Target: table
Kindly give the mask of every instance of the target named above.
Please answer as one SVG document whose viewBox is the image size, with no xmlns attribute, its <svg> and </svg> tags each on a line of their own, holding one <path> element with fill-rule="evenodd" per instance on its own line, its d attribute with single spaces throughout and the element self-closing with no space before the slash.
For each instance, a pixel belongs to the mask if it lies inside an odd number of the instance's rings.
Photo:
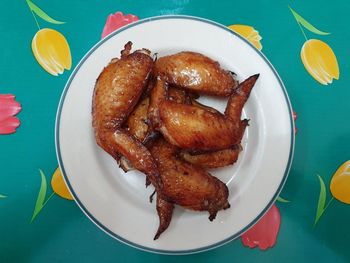
<svg viewBox="0 0 350 263">
<path fill-rule="evenodd" d="M 350 126 L 347 119 L 350 108 L 348 101 L 350 93 L 348 87 L 349 53 L 346 40 L 350 37 L 347 20 L 350 4 L 341 0 L 300 2 L 261 0 L 251 2 L 195 0 L 159 1 L 135 1 L 125 0 L 85 1 L 51 0 L 18 1 L 3 0 L 3 14 L 0 18 L 2 36 L 0 58 L 1 79 L 0 84 L 0 199 L 0 262 L 141 262 L 145 261 L 162 262 L 225 262 L 242 260 L 246 262 L 306 262 L 311 260 L 321 262 L 349 262 L 350 258 L 348 239 L 350 232 L 350 181 L 349 170 Z M 54 139 L 55 116 L 61 93 L 72 70 L 83 56 L 100 38 L 108 16 L 117 12 L 136 15 L 126 22 L 158 15 L 179 14 L 203 17 L 225 25 L 247 25 L 252 27 L 233 27 L 256 44 L 276 68 L 284 82 L 296 115 L 297 130 L 294 160 L 287 182 L 275 206 L 282 219 L 277 221 L 276 243 L 271 242 L 272 247 L 264 248 L 262 244 L 269 233 L 257 237 L 261 248 L 248 248 L 238 239 L 214 250 L 188 256 L 172 256 L 152 254 L 132 248 L 113 239 L 97 228 L 81 211 L 65 190 L 58 173 L 53 190 L 50 182 L 58 165 L 56 157 Z M 65 41 L 58 32 L 64 36 L 70 49 L 72 62 L 71 67 L 67 50 L 63 50 L 58 57 L 59 65 L 70 69 L 57 76 L 52 76 L 59 70 L 50 64 L 42 67 L 37 62 L 46 55 L 38 42 L 54 40 L 58 48 L 64 47 Z M 38 33 L 39 27 L 53 29 L 46 40 Z M 30 45 L 35 34 L 34 54 Z M 109 26 L 120 26 L 118 20 Z M 274 227 L 267 218 L 267 226 Z"/>
</svg>

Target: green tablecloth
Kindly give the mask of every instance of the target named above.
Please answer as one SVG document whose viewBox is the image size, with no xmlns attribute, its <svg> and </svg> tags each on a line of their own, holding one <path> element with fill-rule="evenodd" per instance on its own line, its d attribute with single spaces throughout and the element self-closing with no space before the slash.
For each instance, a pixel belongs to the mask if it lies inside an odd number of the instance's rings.
<svg viewBox="0 0 350 263">
<path fill-rule="evenodd" d="M 350 91 L 347 84 L 349 79 L 349 49 L 345 47 L 350 36 L 348 28 L 349 3 L 342 1 L 281 1 L 261 0 L 249 2 L 245 1 L 213 1 L 203 0 L 151 1 L 109 0 L 101 1 L 35 0 L 34 4 L 54 19 L 67 23 L 61 24 L 47 22 L 48 18 L 30 2 L 2 0 L 0 67 L 1 71 L 0 94 L 13 94 L 23 109 L 16 115 L 21 124 L 13 134 L 0 134 L 0 262 L 139 262 L 143 261 L 224 262 L 300 262 L 304 261 L 349 262 L 350 210 L 350 182 L 347 167 L 335 174 L 338 168 L 349 159 L 350 139 L 350 127 L 348 120 Z M 152 254 L 132 248 L 113 239 L 100 230 L 83 214 L 74 201 L 69 201 L 52 192 L 50 180 L 58 165 L 55 152 L 54 136 L 55 116 L 60 96 L 71 71 L 67 71 L 56 77 L 45 71 L 37 62 L 32 52 L 31 42 L 38 29 L 29 7 L 30 5 L 41 28 L 52 28 L 63 34 L 69 43 L 73 69 L 83 56 L 100 38 L 108 15 L 120 11 L 126 14 L 133 14 L 141 18 L 169 14 L 182 14 L 202 17 L 227 25 L 240 24 L 252 26 L 261 36 L 262 51 L 276 68 L 284 82 L 294 110 L 297 114 L 296 124 L 298 131 L 296 136 L 295 155 L 289 177 L 281 196 L 291 202 L 276 202 L 282 218 L 276 245 L 266 251 L 245 247 L 239 239 L 213 250 L 198 254 L 183 256 L 169 256 Z M 328 46 L 319 47 L 321 54 L 317 63 L 323 67 L 323 73 L 311 61 L 306 50 L 306 70 L 300 58 L 301 49 L 306 41 L 305 37 L 320 40 Z M 47 184 L 44 206 L 31 222 L 40 188 L 43 182 L 38 169 L 43 171 Z M 327 86 L 319 83 L 337 77 L 337 71 L 332 60 L 336 58 L 339 66 L 340 78 Z M 292 14 L 289 5 L 304 19 Z M 0 118 L 0 129 L 8 123 Z M 317 212 L 320 217 L 314 226 Z"/>
</svg>

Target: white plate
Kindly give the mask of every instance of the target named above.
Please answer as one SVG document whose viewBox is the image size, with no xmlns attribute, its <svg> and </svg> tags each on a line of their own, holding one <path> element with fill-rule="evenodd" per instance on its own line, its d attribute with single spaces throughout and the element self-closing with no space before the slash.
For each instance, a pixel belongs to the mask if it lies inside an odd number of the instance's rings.
<svg viewBox="0 0 350 263">
<path fill-rule="evenodd" d="M 62 95 L 58 110 L 56 124 L 56 146 L 59 163 L 65 179 L 78 205 L 93 222 L 108 234 L 125 243 L 144 250 L 161 253 L 176 254 L 187 254 L 211 249 L 238 237 L 258 220 L 274 202 L 282 188 L 288 174 L 293 154 L 294 144 L 294 128 L 290 103 L 285 89 L 278 75 L 268 60 L 247 41 L 224 26 L 201 18 L 182 16 L 163 16 L 142 20 L 122 28 L 99 42 L 85 55 L 72 74 Z M 190 211 L 177 207 L 170 225 L 157 241 L 152 240 L 158 226 L 158 219 L 154 204 L 148 202 L 153 187 L 145 188 L 145 176 L 138 172 L 124 173 L 112 158 L 96 145 L 91 125 L 91 103 L 95 81 L 101 71 L 113 57 L 118 57 L 125 43 L 130 40 L 134 43 L 133 49 L 147 48 L 161 56 L 179 51 L 189 50 L 203 53 L 220 62 L 223 67 L 236 73 L 241 81 L 256 72 L 261 74 L 244 109 L 244 115 L 251 120 L 243 141 L 243 151 L 235 165 L 211 172 L 227 184 L 230 192 L 229 200 L 231 209 L 220 211 L 213 222 L 209 222 L 207 213 Z M 223 111 L 226 100 L 202 98 L 204 102 Z"/>
</svg>

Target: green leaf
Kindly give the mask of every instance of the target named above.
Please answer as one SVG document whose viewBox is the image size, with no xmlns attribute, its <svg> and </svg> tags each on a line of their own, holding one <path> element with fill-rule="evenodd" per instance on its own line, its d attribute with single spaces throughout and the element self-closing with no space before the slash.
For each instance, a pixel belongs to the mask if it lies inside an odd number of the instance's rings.
<svg viewBox="0 0 350 263">
<path fill-rule="evenodd" d="M 308 22 L 289 6 L 289 8 L 291 11 L 293 15 L 297 22 L 301 24 L 302 26 L 311 32 L 312 32 L 319 35 L 328 35 L 331 33 L 321 31 Z"/>
<path fill-rule="evenodd" d="M 66 22 L 59 21 L 52 18 L 48 15 L 41 9 L 30 0 L 26 0 L 28 5 L 31 10 L 32 11 L 41 18 L 46 21 L 53 24 L 63 24 Z"/>
<path fill-rule="evenodd" d="M 39 170 L 41 177 L 41 184 L 37 199 L 31 221 L 32 222 L 39 213 L 43 207 L 47 189 L 47 184 L 45 176 L 42 170 L 40 168 Z"/>
<path fill-rule="evenodd" d="M 283 198 L 279 196 L 277 199 L 277 201 L 284 203 L 289 203 L 290 201 Z"/>
<path fill-rule="evenodd" d="M 0 194 L 0 198 L 6 198 L 7 196 Z"/>
<path fill-rule="evenodd" d="M 320 191 L 318 203 L 315 220 L 314 222 L 314 226 L 316 225 L 322 215 L 325 210 L 326 194 L 326 188 L 323 180 L 321 176 L 319 174 L 318 176 L 320 183 Z"/>
</svg>

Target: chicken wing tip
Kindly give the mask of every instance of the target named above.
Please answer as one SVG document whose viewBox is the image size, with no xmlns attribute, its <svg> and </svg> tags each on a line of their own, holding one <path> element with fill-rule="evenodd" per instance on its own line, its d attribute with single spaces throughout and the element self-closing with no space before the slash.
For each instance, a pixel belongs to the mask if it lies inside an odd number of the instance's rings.
<svg viewBox="0 0 350 263">
<path fill-rule="evenodd" d="M 121 57 L 125 57 L 125 56 L 129 55 L 132 48 L 133 43 L 130 41 L 128 41 L 124 46 L 124 48 L 121 52 Z"/>
</svg>

